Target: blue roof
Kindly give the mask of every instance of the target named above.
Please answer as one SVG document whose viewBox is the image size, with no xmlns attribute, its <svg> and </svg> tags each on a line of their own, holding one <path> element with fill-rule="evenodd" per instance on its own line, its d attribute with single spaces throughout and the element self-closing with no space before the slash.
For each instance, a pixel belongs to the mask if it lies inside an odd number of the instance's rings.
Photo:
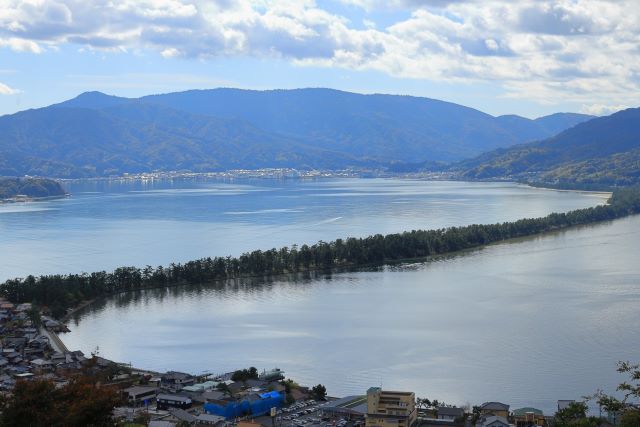
<svg viewBox="0 0 640 427">
<path fill-rule="evenodd" d="M 259 394 L 260 397 L 264 399 L 271 398 L 280 398 L 281 396 L 279 392 L 275 391 L 271 391 L 265 393 Z"/>
</svg>

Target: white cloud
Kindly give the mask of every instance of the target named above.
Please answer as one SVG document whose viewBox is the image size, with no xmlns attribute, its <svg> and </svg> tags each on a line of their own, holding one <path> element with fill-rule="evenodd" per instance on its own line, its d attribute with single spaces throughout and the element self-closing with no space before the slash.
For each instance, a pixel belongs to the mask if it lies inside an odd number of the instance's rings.
<svg viewBox="0 0 640 427">
<path fill-rule="evenodd" d="M 0 38 L 0 47 L 7 47 L 14 51 L 19 52 L 41 53 L 43 50 L 38 43 L 31 40 L 13 37 L 5 39 Z"/>
<path fill-rule="evenodd" d="M 20 93 L 20 91 L 12 88 L 0 82 L 0 95 L 14 95 Z"/>
<path fill-rule="evenodd" d="M 89 50 L 123 51 L 154 50 L 166 58 L 181 57 L 213 60 L 218 57 L 243 56 L 283 58 L 301 66 L 341 67 L 358 70 L 373 69 L 398 77 L 439 81 L 488 82 L 503 86 L 506 97 L 527 98 L 543 103 L 557 103 L 569 100 L 586 105 L 608 105 L 611 98 L 617 104 L 640 105 L 640 3 L 636 0 L 523 0 L 518 2 L 503 0 L 388 0 L 341 0 L 348 4 L 363 8 L 365 17 L 357 28 L 349 19 L 319 5 L 313 0 L 41 0 L 3 0 L 0 4 L 0 46 L 17 51 L 37 53 L 68 43 L 80 45 Z M 404 9 L 409 12 L 407 17 L 385 27 L 368 16 L 368 10 Z"/>
<path fill-rule="evenodd" d="M 593 104 L 588 105 L 583 105 L 581 112 L 587 114 L 595 115 L 599 116 L 604 115 L 609 115 L 615 112 L 623 110 L 629 108 L 629 106 L 623 105 L 615 105 Z"/>
</svg>

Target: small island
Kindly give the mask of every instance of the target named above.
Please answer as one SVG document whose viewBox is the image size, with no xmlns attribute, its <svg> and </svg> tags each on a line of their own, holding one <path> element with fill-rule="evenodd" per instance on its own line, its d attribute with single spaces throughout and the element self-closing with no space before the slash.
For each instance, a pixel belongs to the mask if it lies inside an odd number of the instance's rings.
<svg viewBox="0 0 640 427">
<path fill-rule="evenodd" d="M 59 182 L 51 179 L 41 178 L 22 178 L 0 177 L 0 202 L 9 202 L 34 200 L 46 198 L 63 197 L 67 195 L 67 193 Z"/>
</svg>

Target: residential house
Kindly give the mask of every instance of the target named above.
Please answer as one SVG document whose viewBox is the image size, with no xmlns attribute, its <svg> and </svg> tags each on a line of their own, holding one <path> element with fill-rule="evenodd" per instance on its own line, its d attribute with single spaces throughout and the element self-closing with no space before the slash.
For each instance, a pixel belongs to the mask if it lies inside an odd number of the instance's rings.
<svg viewBox="0 0 640 427">
<path fill-rule="evenodd" d="M 499 402 L 484 402 L 480 407 L 480 412 L 481 416 L 487 416 L 494 415 L 499 417 L 508 418 L 509 416 L 509 405 Z"/>
<path fill-rule="evenodd" d="M 156 387 L 142 386 L 133 386 L 123 390 L 123 393 L 125 396 L 129 405 L 134 407 L 142 405 L 146 406 L 155 400 L 158 390 Z"/>
<path fill-rule="evenodd" d="M 512 413 L 512 417 L 516 427 L 525 427 L 546 426 L 546 419 L 542 411 L 538 409 L 530 407 L 515 409 Z"/>
<path fill-rule="evenodd" d="M 465 414 L 464 409 L 455 407 L 439 407 L 437 410 L 437 418 L 441 420 L 451 420 L 451 421 L 462 418 Z"/>
<path fill-rule="evenodd" d="M 161 394 L 156 395 L 157 409 L 163 409 L 165 410 L 171 408 L 187 409 L 192 406 L 192 401 L 189 397 L 177 395 Z"/>
<path fill-rule="evenodd" d="M 170 412 L 171 416 L 181 423 L 185 423 L 189 425 L 196 425 L 198 420 L 195 416 L 187 412 L 182 409 L 172 409 Z"/>
<path fill-rule="evenodd" d="M 506 417 L 499 416 L 493 415 L 489 415 L 487 416 L 482 416 L 476 423 L 475 427 L 510 427 L 509 423 Z"/>
<path fill-rule="evenodd" d="M 196 416 L 198 426 L 199 425 L 203 425 L 222 426 L 225 422 L 225 418 L 220 416 L 203 413 Z"/>
<path fill-rule="evenodd" d="M 173 391 L 178 391 L 187 386 L 193 385 L 195 383 L 195 379 L 192 375 L 185 373 L 173 371 L 169 371 L 161 376 L 161 388 L 166 389 Z"/>
</svg>

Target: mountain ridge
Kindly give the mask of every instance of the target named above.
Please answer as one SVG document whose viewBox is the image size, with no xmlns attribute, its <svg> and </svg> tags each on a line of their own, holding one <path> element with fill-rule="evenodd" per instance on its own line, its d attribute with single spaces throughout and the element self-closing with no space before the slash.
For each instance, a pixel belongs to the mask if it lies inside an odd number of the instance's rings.
<svg viewBox="0 0 640 427">
<path fill-rule="evenodd" d="M 494 148 L 510 146 L 550 133 L 543 120 L 515 119 L 517 126 L 477 110 L 444 101 L 411 96 L 378 94 L 364 95 L 324 88 L 261 91 L 221 88 L 152 95 L 136 98 L 123 98 L 96 92 L 86 92 L 74 98 L 51 106 L 0 117 L 0 174 L 9 175 L 25 174 L 64 177 L 98 176 L 157 170 L 179 170 L 201 172 L 240 168 L 280 167 L 338 169 L 352 167 L 386 167 L 390 165 L 443 163 L 468 158 Z M 561 114 L 552 119 L 566 127 L 591 118 L 585 115 Z"/>
<path fill-rule="evenodd" d="M 533 142 L 485 153 L 473 159 L 462 161 L 453 167 L 459 171 L 462 178 L 471 179 L 488 179 L 505 177 L 560 186 L 571 185 L 600 187 L 628 185 L 640 182 L 640 108 L 631 108 L 603 117 L 599 117 L 577 125 L 543 141 Z"/>
</svg>

